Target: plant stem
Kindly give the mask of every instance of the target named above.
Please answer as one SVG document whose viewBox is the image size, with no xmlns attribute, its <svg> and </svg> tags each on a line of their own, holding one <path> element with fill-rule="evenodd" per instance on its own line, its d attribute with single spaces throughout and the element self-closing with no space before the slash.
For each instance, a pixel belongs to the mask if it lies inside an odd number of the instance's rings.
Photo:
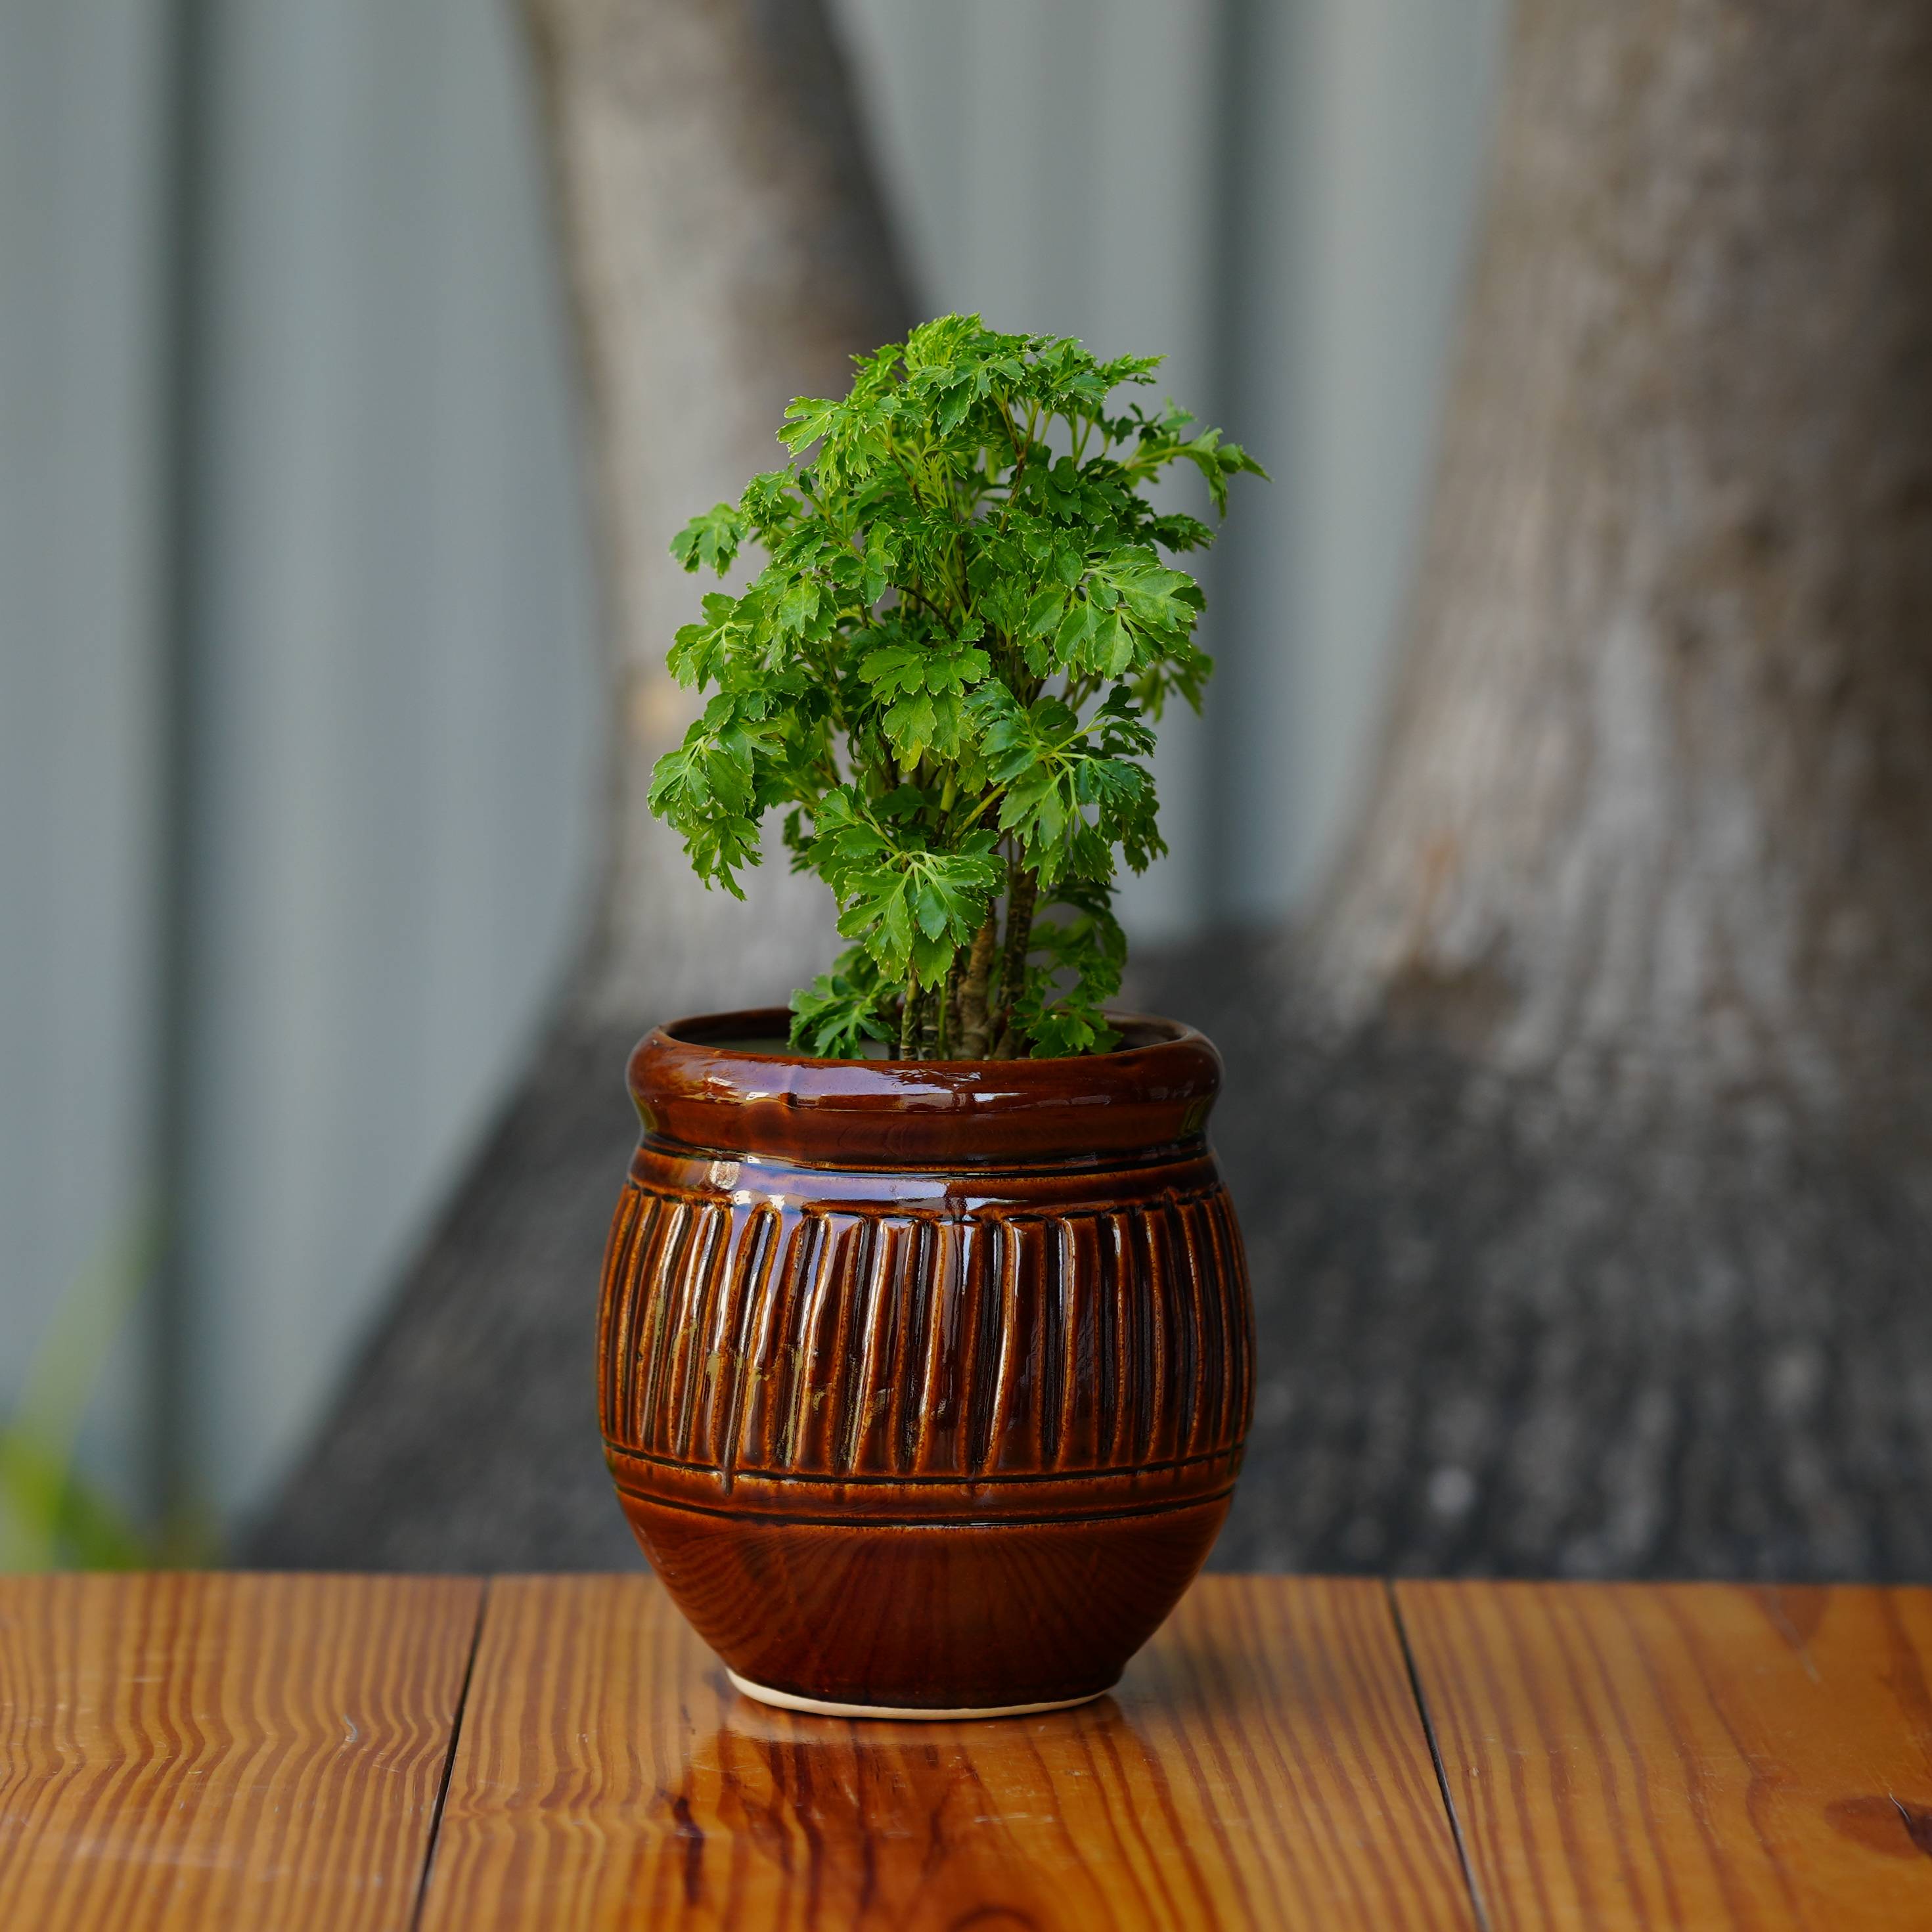
<svg viewBox="0 0 1932 1932">
<path fill-rule="evenodd" d="M 989 906 L 987 915 L 973 943 L 964 976 L 958 988 L 959 1058 L 969 1060 L 988 1058 L 992 1034 L 988 1010 L 988 993 L 998 940 L 998 908 Z"/>
<path fill-rule="evenodd" d="M 1023 866 L 1016 854 L 1010 861 L 1006 939 L 1001 962 L 999 991 L 1000 1024 L 992 1058 L 1005 1060 L 1016 1056 L 1021 1042 L 1016 1035 L 1012 1016 L 1024 986 L 1025 969 L 1038 888 L 1037 872 Z"/>
<path fill-rule="evenodd" d="M 918 982 L 915 976 L 909 974 L 902 1004 L 899 1028 L 896 1058 L 902 1060 L 917 1058 L 915 1048 Z"/>
</svg>

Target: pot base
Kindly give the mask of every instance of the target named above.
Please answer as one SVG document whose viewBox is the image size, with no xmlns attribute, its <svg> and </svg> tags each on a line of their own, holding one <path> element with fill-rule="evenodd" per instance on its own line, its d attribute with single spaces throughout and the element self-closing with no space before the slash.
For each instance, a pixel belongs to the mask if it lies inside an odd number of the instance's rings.
<svg viewBox="0 0 1932 1932">
<path fill-rule="evenodd" d="M 897 1706 L 830 1701 L 807 1697 L 755 1683 L 727 1667 L 727 1674 L 734 1688 L 746 1696 L 770 1706 L 819 1716 L 916 1721 L 972 1720 L 1048 1712 L 1083 1705 L 1106 1694 L 1106 1688 L 1070 1698 L 984 1707 L 932 1708 Z"/>
</svg>

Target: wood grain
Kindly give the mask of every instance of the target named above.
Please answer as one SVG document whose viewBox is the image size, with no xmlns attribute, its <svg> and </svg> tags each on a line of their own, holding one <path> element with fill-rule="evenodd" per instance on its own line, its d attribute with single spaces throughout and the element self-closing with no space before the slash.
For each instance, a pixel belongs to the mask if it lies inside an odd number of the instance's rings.
<svg viewBox="0 0 1932 1932">
<path fill-rule="evenodd" d="M 358 1932 L 409 1927 L 475 1634 L 483 1586 L 471 1580 L 173 1574 L 0 1578 L 0 1925 L 10 1928 L 262 1928 Z"/>
<path fill-rule="evenodd" d="M 798 1718 L 740 1700 L 653 1580 L 600 1578 L 514 1580 L 494 1585 L 426 1898 L 424 1932 L 613 1932 L 620 1928 L 1468 1928 L 1474 1923 L 1383 1586 L 1370 1582 L 1209 1578 L 1199 1583 L 1110 1697 L 1080 1710 L 1022 1720 L 908 1725 Z"/>
<path fill-rule="evenodd" d="M 1873 1588 L 1402 1583 L 1396 1597 L 1480 1898 L 1495 1928 L 1802 1928 L 1838 1932 L 1932 1926 L 1932 1591 Z"/>
</svg>

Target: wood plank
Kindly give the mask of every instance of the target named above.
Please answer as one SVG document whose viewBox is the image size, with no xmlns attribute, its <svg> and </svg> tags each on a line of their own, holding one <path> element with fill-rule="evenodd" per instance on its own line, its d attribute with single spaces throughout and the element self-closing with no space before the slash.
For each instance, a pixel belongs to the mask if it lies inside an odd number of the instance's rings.
<svg viewBox="0 0 1932 1932">
<path fill-rule="evenodd" d="M 742 1700 L 652 1579 L 593 1577 L 494 1582 L 426 1897 L 425 1932 L 613 1932 L 620 1928 L 994 1927 L 1448 1928 L 1474 1922 L 1384 1588 L 1376 1582 L 1204 1579 L 1109 1699 L 1031 1719 L 910 1724 L 797 1717 Z"/>
<path fill-rule="evenodd" d="M 483 1586 L 473 1580 L 181 1574 L 0 1578 L 0 1924 L 10 1928 L 262 1928 L 358 1932 L 409 1927 L 477 1624 Z"/>
<path fill-rule="evenodd" d="M 1481 1900 L 1495 1928 L 1814 1928 L 1826 1932 L 1932 1926 L 1932 1591 L 1840 1588 L 1402 1583 L 1396 1597 Z"/>
</svg>

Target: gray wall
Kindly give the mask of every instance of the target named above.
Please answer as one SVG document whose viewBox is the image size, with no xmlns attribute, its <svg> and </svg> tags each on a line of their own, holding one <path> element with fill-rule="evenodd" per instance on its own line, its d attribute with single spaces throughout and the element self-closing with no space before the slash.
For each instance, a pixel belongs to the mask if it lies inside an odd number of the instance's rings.
<svg viewBox="0 0 1932 1932">
<path fill-rule="evenodd" d="M 185 1200 L 194 1465 L 224 1510 L 243 1504 L 302 1438 L 379 1295 L 519 1054 L 571 945 L 586 877 L 598 711 L 594 612 L 572 448 L 562 305 L 554 286 L 530 102 L 507 8 L 464 0 L 233 0 L 215 10 L 208 89 L 204 442 L 194 813 L 189 838 L 199 874 Z"/>
<path fill-rule="evenodd" d="M 1168 351 L 1163 387 L 1253 448 L 1274 472 L 1273 486 L 1241 485 L 1226 539 L 1209 564 L 1207 643 L 1222 666 L 1202 728 L 1180 725 L 1162 746 L 1161 796 L 1172 856 L 1131 892 L 1125 909 L 1142 936 L 1169 934 L 1205 921 L 1278 920 L 1318 880 L 1371 743 L 1430 465 L 1442 374 L 1478 182 L 1505 0 L 836 0 L 848 44 L 867 86 L 873 139 L 926 294 L 934 308 L 979 309 L 998 326 L 1076 334 L 1109 352 Z"/>
<path fill-rule="evenodd" d="M 516 1062 L 574 945 L 590 861 L 598 734 L 595 610 L 575 472 L 569 376 L 525 74 L 507 8 L 472 0 L 235 0 L 204 9 L 205 62 L 193 79 L 202 142 L 188 506 L 165 502 L 169 266 L 167 9 L 37 2 L 0 11 L 0 1406 L 11 1400 L 62 1293 L 137 1209 L 158 1167 L 174 1173 L 185 1374 L 176 1416 L 194 1488 L 225 1516 L 260 1495 L 304 1433 Z M 133 1376 L 98 1400 L 90 1456 L 136 1502 L 150 1458 Z M 170 738 L 164 667 L 184 669 L 184 851 L 159 850 Z M 170 637 L 158 550 L 172 526 L 188 530 L 190 636 Z M 166 1109 L 175 1158 L 160 1161 L 151 1074 L 169 1028 L 185 1043 L 183 1088 Z M 188 925 L 176 1011 L 163 1012 L 160 894 L 172 891 Z"/>
<path fill-rule="evenodd" d="M 872 141 L 920 294 L 932 310 L 979 311 L 997 328 L 1076 334 L 1104 353 L 1166 353 L 1158 390 L 1204 414 L 1218 407 L 1219 258 L 1222 244 L 1214 212 L 1223 164 L 1219 117 L 1225 8 L 1213 0 L 838 0 L 834 10 L 862 83 Z M 1174 937 L 1197 927 L 1214 912 L 1208 734 L 1185 708 L 1165 723 L 1156 774 L 1171 857 L 1124 889 L 1122 911 L 1138 936 Z"/>
<path fill-rule="evenodd" d="M 74 1282 L 83 1296 L 145 1214 L 155 1059 L 160 757 L 163 316 L 165 311 L 160 10 L 137 0 L 18 0 L 0 14 L 0 1413 L 16 1398 L 30 1361 L 46 1340 L 56 1293 Z M 96 1469 L 124 1477 L 134 1466 L 146 1419 L 137 1349 L 124 1346 L 104 1390 L 89 1452 Z"/>
<path fill-rule="evenodd" d="M 12 1402 L 65 1290 L 132 1227 L 164 1174 L 181 1244 L 174 1431 L 194 1486 L 230 1520 L 263 1494 L 307 1431 L 502 1089 L 574 947 L 592 857 L 598 738 L 596 613 L 573 454 L 570 377 L 530 106 L 508 0 L 15 0 L 0 14 L 0 1407 Z M 1316 878 L 1364 758 L 1408 570 L 1478 165 L 1502 0 L 836 0 L 893 202 L 930 304 L 1171 355 L 1169 384 L 1259 450 L 1279 481 L 1246 492 L 1211 580 L 1211 643 L 1225 666 L 1205 723 L 1174 730 L 1161 755 L 1173 860 L 1134 890 L 1127 910 L 1144 936 L 1280 914 Z M 152 1460 L 153 1357 L 137 1326 L 99 1374 L 90 1463 L 138 1503 Z M 200 20 L 192 250 L 170 215 L 170 26 Z M 187 317 L 187 440 L 170 443 L 170 319 Z"/>
</svg>

